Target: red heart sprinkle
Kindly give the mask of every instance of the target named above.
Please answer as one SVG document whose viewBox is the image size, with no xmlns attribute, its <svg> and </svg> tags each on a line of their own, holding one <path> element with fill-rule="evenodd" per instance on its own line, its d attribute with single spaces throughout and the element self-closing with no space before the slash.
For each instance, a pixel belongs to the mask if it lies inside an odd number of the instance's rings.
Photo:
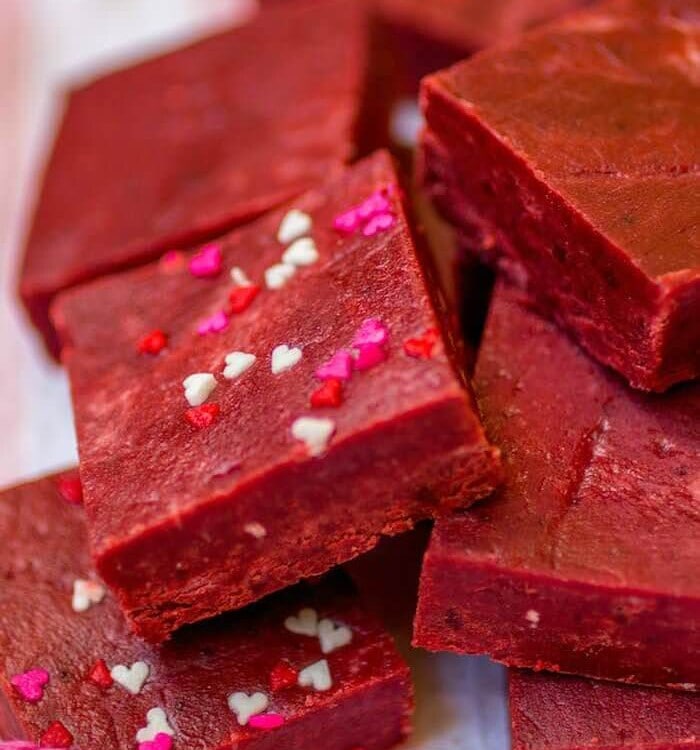
<svg viewBox="0 0 700 750">
<path fill-rule="evenodd" d="M 73 744 L 74 740 L 73 736 L 60 721 L 55 721 L 50 724 L 40 739 L 40 747 L 45 748 L 70 748 Z"/>
<path fill-rule="evenodd" d="M 88 675 L 88 679 L 103 689 L 109 688 L 113 683 L 113 679 L 107 666 L 104 660 L 100 659 L 96 661 Z"/>
<path fill-rule="evenodd" d="M 342 383 L 339 379 L 331 378 L 323 382 L 323 383 L 317 390 L 312 393 L 310 400 L 311 406 L 315 408 L 332 407 L 336 407 L 340 406 L 343 400 L 342 391 Z"/>
<path fill-rule="evenodd" d="M 155 330 L 140 339 L 137 345 L 137 349 L 140 354 L 158 355 L 167 345 L 168 341 L 166 334 L 160 330 Z"/>
<path fill-rule="evenodd" d="M 61 476 L 57 482 L 57 488 L 59 493 L 66 502 L 77 505 L 82 504 L 83 498 L 82 485 L 78 472 L 71 472 Z"/>
<path fill-rule="evenodd" d="M 291 667 L 286 661 L 280 661 L 273 669 L 270 674 L 270 687 L 273 692 L 292 687 L 296 685 L 298 677 L 298 672 Z"/>
<path fill-rule="evenodd" d="M 220 408 L 218 404 L 205 404 L 200 406 L 188 409 L 185 413 L 185 419 L 191 426 L 198 430 L 204 429 L 212 425 L 220 414 Z"/>
<path fill-rule="evenodd" d="M 249 307 L 259 292 L 261 288 L 257 285 L 238 286 L 232 290 L 229 295 L 229 306 L 227 312 L 232 315 L 233 314 L 241 313 Z"/>
<path fill-rule="evenodd" d="M 439 329 L 435 328 L 429 328 L 421 336 L 405 340 L 403 346 L 405 353 L 410 357 L 428 359 L 432 357 L 434 348 L 439 338 Z"/>
</svg>

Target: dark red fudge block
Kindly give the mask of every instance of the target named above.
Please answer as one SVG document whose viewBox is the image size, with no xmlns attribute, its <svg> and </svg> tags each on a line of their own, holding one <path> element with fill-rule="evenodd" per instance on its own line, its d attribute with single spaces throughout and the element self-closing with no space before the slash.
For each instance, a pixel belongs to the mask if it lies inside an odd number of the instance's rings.
<svg viewBox="0 0 700 750">
<path fill-rule="evenodd" d="M 356 155 L 383 125 L 369 120 L 378 111 L 365 94 L 370 73 L 368 21 L 364 2 L 357 0 L 307 0 L 265 10 L 247 25 L 230 30 L 106 76 L 71 91 L 49 162 L 28 240 L 21 278 L 21 297 L 54 353 L 59 347 L 48 317 L 49 304 L 57 292 L 106 274 L 152 261 L 165 250 L 190 245 L 243 223 L 309 189 Z"/>
<path fill-rule="evenodd" d="M 585 750 L 602 747 L 611 750 L 697 750 L 700 746 L 700 696 L 650 688 L 623 686 L 584 679 L 511 670 L 509 691 L 513 750 Z"/>
<path fill-rule="evenodd" d="M 694 689 L 700 684 L 700 584 L 697 573 L 700 562 L 700 385 L 681 386 L 662 396 L 635 393 L 580 351 L 562 332 L 521 303 L 518 292 L 497 287 L 477 364 L 475 386 L 488 436 L 503 450 L 506 481 L 493 499 L 468 513 L 438 522 L 425 559 L 415 630 L 415 643 L 428 649 L 487 654 L 510 666 L 530 667 L 630 682 Z"/>
<path fill-rule="evenodd" d="M 421 158 L 422 179 L 444 213 L 465 232 L 479 235 L 483 254 L 528 290 L 531 297 L 597 359 L 620 372 L 636 388 L 658 391 L 700 375 L 700 200 L 700 122 L 696 68 L 692 52 L 700 38 L 696 5 L 672 0 L 615 0 L 529 33 L 511 47 L 490 50 L 428 79 L 422 95 L 427 124 Z"/>
<path fill-rule="evenodd" d="M 118 607 L 93 570 L 87 549 L 83 507 L 65 501 L 60 491 L 60 477 L 55 475 L 0 493 L 0 579 L 0 739 L 26 739 L 45 747 L 120 750 L 133 747 L 142 750 L 301 750 L 316 746 L 344 750 L 359 747 L 379 750 L 393 746 L 406 736 L 413 701 L 409 672 L 390 638 L 366 612 L 344 579 L 291 589 L 243 612 L 188 629 L 160 650 L 133 637 Z"/>
<path fill-rule="evenodd" d="M 395 171 L 387 155 L 378 153 L 330 183 L 187 259 L 168 256 L 160 263 L 65 293 L 56 305 L 55 320 L 67 343 L 63 355 L 70 374 L 92 546 L 100 573 L 117 594 L 134 627 L 148 639 L 159 640 L 181 625 L 241 606 L 300 579 L 320 573 L 373 547 L 382 534 L 393 534 L 491 493 L 500 478 L 498 451 L 487 443 L 462 366 L 463 354 L 450 333 L 443 300 L 433 292 L 407 224 Z"/>
</svg>

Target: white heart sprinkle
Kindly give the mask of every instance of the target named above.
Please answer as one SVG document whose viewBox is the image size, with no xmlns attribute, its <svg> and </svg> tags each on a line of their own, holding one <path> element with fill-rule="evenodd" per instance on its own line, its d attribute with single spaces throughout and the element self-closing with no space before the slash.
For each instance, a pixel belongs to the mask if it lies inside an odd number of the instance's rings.
<svg viewBox="0 0 700 750">
<path fill-rule="evenodd" d="M 87 611 L 93 604 L 98 604 L 103 600 L 106 593 L 105 587 L 96 581 L 77 579 L 73 582 L 72 608 L 75 612 L 80 613 Z"/>
<path fill-rule="evenodd" d="M 257 358 L 254 354 L 239 351 L 235 351 L 225 355 L 225 367 L 223 371 L 224 378 L 231 380 L 236 379 L 251 367 L 252 367 Z"/>
<path fill-rule="evenodd" d="M 291 209 L 284 217 L 278 229 L 277 238 L 279 242 L 285 245 L 309 233 L 312 227 L 312 220 L 309 215 L 297 209 Z"/>
<path fill-rule="evenodd" d="M 265 280 L 268 288 L 274 290 L 280 289 L 296 274 L 296 267 L 290 264 L 284 263 L 279 263 L 268 268 L 265 272 Z"/>
<path fill-rule="evenodd" d="M 257 715 L 266 710 L 269 704 L 269 699 L 264 693 L 258 692 L 249 695 L 243 692 L 236 692 L 228 696 L 228 705 L 231 711 L 236 715 L 239 725 L 243 726 L 247 724 L 251 716 Z"/>
<path fill-rule="evenodd" d="M 267 531 L 265 527 L 258 522 L 251 522 L 245 524 L 243 528 L 244 532 L 252 536 L 257 539 L 262 539 L 267 535 Z"/>
<path fill-rule="evenodd" d="M 286 371 L 298 364 L 302 357 L 302 350 L 297 347 L 289 347 L 286 343 L 278 346 L 272 351 L 271 360 L 271 372 L 276 375 Z"/>
<path fill-rule="evenodd" d="M 185 397 L 189 404 L 194 407 L 201 405 L 206 401 L 218 384 L 213 374 L 207 373 L 196 373 L 185 378 L 182 384 L 185 391 Z"/>
<path fill-rule="evenodd" d="M 318 636 L 318 616 L 316 610 L 312 608 L 304 608 L 299 611 L 298 615 L 286 618 L 284 625 L 286 629 L 295 634 L 313 637 Z"/>
<path fill-rule="evenodd" d="M 149 710 L 147 714 L 147 725 L 139 730 L 136 735 L 136 741 L 140 743 L 154 740 L 157 735 L 162 733 L 174 736 L 175 732 L 168 723 L 167 715 L 161 707 L 156 707 Z"/>
<path fill-rule="evenodd" d="M 230 274 L 232 281 L 238 286 L 243 286 L 243 287 L 252 285 L 251 281 L 243 269 L 237 266 L 236 266 L 231 269 Z"/>
<path fill-rule="evenodd" d="M 319 254 L 314 240 L 310 238 L 301 238 L 291 244 L 284 253 L 282 257 L 283 263 L 298 267 L 308 266 L 317 262 L 319 258 Z"/>
<path fill-rule="evenodd" d="M 150 673 L 150 669 L 148 664 L 142 661 L 136 661 L 129 667 L 125 665 L 116 665 L 111 669 L 110 674 L 113 680 L 124 688 L 133 695 L 139 694 Z"/>
<path fill-rule="evenodd" d="M 324 453 L 332 436 L 335 431 L 335 422 L 330 418 L 298 417 L 294 422 L 291 429 L 293 437 L 305 443 L 308 451 L 312 456 L 319 456 Z"/>
<path fill-rule="evenodd" d="M 332 679 L 328 663 L 326 659 L 322 659 L 308 666 L 300 671 L 298 675 L 298 684 L 302 687 L 312 687 L 317 691 L 328 691 L 332 686 Z"/>
<path fill-rule="evenodd" d="M 352 630 L 348 627 L 344 625 L 337 625 L 329 619 L 322 619 L 318 625 L 318 635 L 322 653 L 329 654 L 336 650 L 349 644 L 352 640 Z"/>
</svg>

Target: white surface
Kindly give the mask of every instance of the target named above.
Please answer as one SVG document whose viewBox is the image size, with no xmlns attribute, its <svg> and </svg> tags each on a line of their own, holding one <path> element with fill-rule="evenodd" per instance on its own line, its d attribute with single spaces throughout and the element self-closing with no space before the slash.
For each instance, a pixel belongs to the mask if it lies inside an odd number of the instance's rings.
<svg viewBox="0 0 700 750">
<path fill-rule="evenodd" d="M 24 319 L 15 300 L 14 281 L 23 223 L 31 202 L 32 177 L 49 140 L 56 109 L 56 86 L 62 81 L 139 55 L 165 42 L 189 37 L 224 19 L 248 11 L 248 0 L 27 0 L 0 0 L 0 241 L 3 251 L 0 260 L 0 422 L 4 437 L 0 458 L 0 484 L 4 485 L 72 463 L 76 458 L 68 389 L 63 372 L 46 360 L 37 340 Z M 407 746 L 413 750 L 506 750 L 507 738 L 503 671 L 484 660 L 432 655 L 403 646 L 415 673 L 417 702 L 416 733 Z"/>
</svg>

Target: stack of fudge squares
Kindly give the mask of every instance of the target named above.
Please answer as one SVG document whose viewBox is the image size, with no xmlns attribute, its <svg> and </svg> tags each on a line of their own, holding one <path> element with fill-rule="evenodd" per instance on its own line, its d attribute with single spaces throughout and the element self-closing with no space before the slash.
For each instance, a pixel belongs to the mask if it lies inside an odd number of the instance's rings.
<svg viewBox="0 0 700 750">
<path fill-rule="evenodd" d="M 21 296 L 50 353 L 61 359 L 70 377 L 81 467 L 5 490 L 0 496 L 0 748 L 98 750 L 384 750 L 410 735 L 413 694 L 409 669 L 373 608 L 339 567 L 423 521 L 435 521 L 421 571 L 412 642 L 418 648 L 488 656 L 507 666 L 513 750 L 700 749 L 700 219 L 700 4 L 695 0 L 536 0 L 378 0 L 270 0 L 250 22 L 95 80 L 71 91 L 37 201 L 21 274 Z M 388 154 L 391 109 L 421 83 L 422 131 L 411 176 Z M 431 201 L 450 226 L 450 242 L 433 242 L 433 223 L 416 219 L 414 196 Z"/>
</svg>

